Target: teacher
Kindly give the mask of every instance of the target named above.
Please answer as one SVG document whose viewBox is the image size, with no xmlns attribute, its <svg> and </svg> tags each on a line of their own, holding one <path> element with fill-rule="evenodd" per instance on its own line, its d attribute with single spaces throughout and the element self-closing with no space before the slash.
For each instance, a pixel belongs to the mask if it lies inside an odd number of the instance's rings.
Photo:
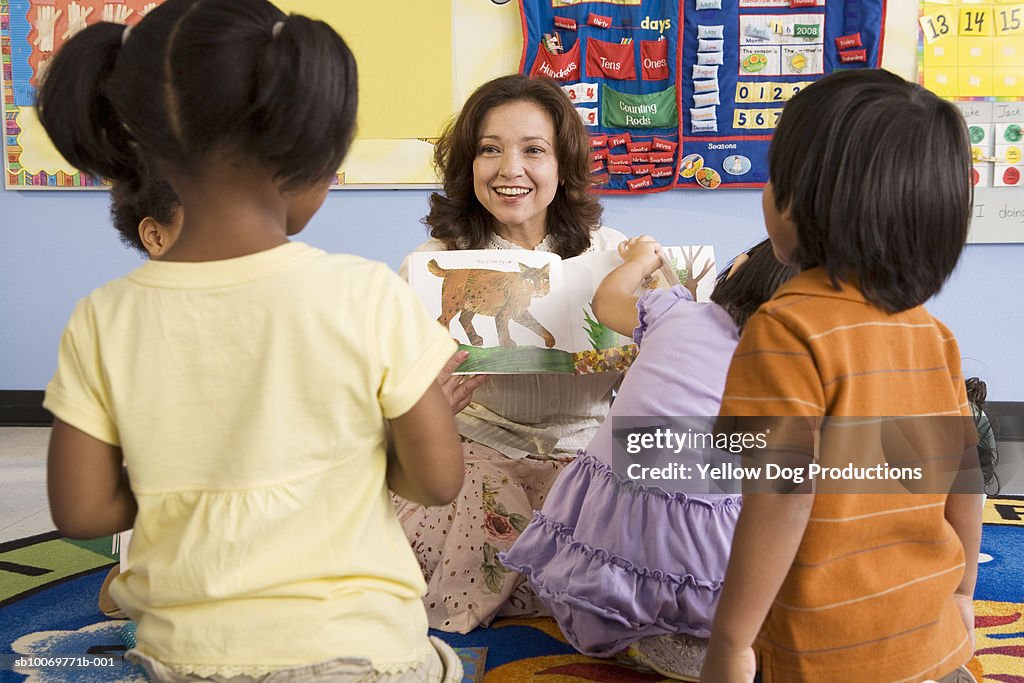
<svg viewBox="0 0 1024 683">
<path fill-rule="evenodd" d="M 622 375 L 609 372 L 578 376 L 547 374 L 478 376 L 461 384 L 463 394 L 475 387 L 469 403 L 456 417 L 464 452 L 467 473 L 462 491 L 450 506 L 428 508 L 396 498 L 396 510 L 429 584 L 425 602 L 431 628 L 464 633 L 499 616 L 531 616 L 547 613 L 519 574 L 505 568 L 495 556 L 509 548 L 543 502 L 558 473 L 589 441 L 609 410 L 612 390 Z M 434 158 L 443 180 L 443 192 L 431 194 L 429 214 L 423 219 L 432 237 L 415 251 L 471 249 L 536 250 L 554 252 L 564 259 L 591 251 L 614 250 L 626 236 L 599 223 L 603 209 L 591 189 L 591 138 L 565 92 L 553 81 L 512 74 L 485 83 L 473 93 L 437 143 Z"/>
</svg>

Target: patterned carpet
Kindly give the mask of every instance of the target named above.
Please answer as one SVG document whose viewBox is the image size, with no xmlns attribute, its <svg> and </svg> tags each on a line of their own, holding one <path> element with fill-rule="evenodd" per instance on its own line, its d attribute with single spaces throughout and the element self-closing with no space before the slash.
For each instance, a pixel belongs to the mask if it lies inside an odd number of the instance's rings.
<svg viewBox="0 0 1024 683">
<path fill-rule="evenodd" d="M 53 533 L 0 544 L 0 683 L 98 683 L 145 680 L 138 670 L 116 658 L 124 652 L 123 622 L 106 620 L 96 607 L 96 596 L 113 558 L 109 539 L 87 542 L 70 541 Z M 977 651 L 970 667 L 977 680 L 989 683 L 1024 683 L 1024 497 L 1000 497 L 987 501 L 976 604 Z M 662 677 L 638 672 L 608 661 L 583 656 L 573 651 L 550 619 L 504 620 L 466 635 L 438 634 L 459 651 L 466 673 L 465 683 L 520 683 L 539 680 L 545 683 L 578 683 L 583 680 L 605 683 L 653 683 Z M 14 666 L 16 655 L 63 657 L 82 654 L 115 655 L 115 667 L 45 667 L 34 669 Z"/>
</svg>

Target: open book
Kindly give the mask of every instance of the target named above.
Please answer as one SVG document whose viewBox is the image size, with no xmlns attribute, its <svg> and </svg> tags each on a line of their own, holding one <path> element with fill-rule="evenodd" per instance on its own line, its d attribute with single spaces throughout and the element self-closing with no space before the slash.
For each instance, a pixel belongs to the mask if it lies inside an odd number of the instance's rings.
<svg viewBox="0 0 1024 683">
<path fill-rule="evenodd" d="M 592 296 L 605 276 L 623 262 L 616 251 L 592 252 L 564 260 L 550 252 L 522 250 L 465 250 L 457 251 L 416 252 L 409 256 L 409 282 L 428 309 L 471 356 L 455 371 L 459 374 L 561 373 L 576 374 L 625 370 L 638 351 L 630 339 L 618 334 L 596 321 L 591 306 Z M 643 284 L 643 289 L 666 288 L 679 284 L 688 288 L 698 301 L 708 301 L 716 275 L 714 255 L 711 246 L 687 247 L 663 247 L 663 266 Z"/>
</svg>

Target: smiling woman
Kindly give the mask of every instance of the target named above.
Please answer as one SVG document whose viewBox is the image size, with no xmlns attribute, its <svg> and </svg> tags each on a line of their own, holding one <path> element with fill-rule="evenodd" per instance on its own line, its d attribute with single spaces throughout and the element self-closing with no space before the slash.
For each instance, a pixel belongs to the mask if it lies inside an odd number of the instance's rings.
<svg viewBox="0 0 1024 683">
<path fill-rule="evenodd" d="M 555 196 L 559 183 L 559 167 L 554 146 L 555 134 L 553 121 L 544 109 L 534 102 L 523 100 L 498 106 L 488 112 L 481 123 L 477 155 L 473 163 L 474 192 L 477 200 L 494 219 L 496 231 L 518 245 L 531 250 L 547 236 L 546 221 L 548 208 Z"/>
<path fill-rule="evenodd" d="M 544 610 L 520 575 L 505 568 L 495 556 L 509 548 L 543 502 L 558 473 L 591 438 L 609 410 L 612 388 L 620 378 L 618 372 L 590 375 L 492 375 L 475 390 L 471 403 L 456 416 L 466 461 L 466 481 L 456 501 L 449 507 L 429 508 L 395 498 L 397 512 L 429 584 L 425 603 L 432 628 L 464 633 L 499 616 L 534 616 Z M 433 237 L 416 251 L 471 249 L 523 249 L 554 252 L 566 259 L 585 252 L 614 249 L 625 236 L 600 224 L 601 206 L 590 190 L 590 137 L 567 96 L 554 81 L 515 75 L 498 78 L 477 88 L 436 146 L 435 160 L 443 179 L 443 192 L 431 195 L 429 213 L 424 219 Z"/>
</svg>

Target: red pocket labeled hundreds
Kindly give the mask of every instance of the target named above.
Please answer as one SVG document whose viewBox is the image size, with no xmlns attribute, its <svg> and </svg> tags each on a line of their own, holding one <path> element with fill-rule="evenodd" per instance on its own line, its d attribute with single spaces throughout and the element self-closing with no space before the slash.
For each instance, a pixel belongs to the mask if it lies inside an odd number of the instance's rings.
<svg viewBox="0 0 1024 683">
<path fill-rule="evenodd" d="M 556 80 L 565 81 L 580 80 L 580 49 L 578 41 L 568 52 L 558 55 L 550 53 L 542 44 L 539 49 L 537 56 L 530 71 L 530 75 L 542 75 Z"/>
<path fill-rule="evenodd" d="M 634 48 L 632 44 L 617 44 L 590 38 L 587 43 L 586 72 L 587 77 L 601 77 L 620 80 L 632 80 L 636 79 Z"/>
</svg>

